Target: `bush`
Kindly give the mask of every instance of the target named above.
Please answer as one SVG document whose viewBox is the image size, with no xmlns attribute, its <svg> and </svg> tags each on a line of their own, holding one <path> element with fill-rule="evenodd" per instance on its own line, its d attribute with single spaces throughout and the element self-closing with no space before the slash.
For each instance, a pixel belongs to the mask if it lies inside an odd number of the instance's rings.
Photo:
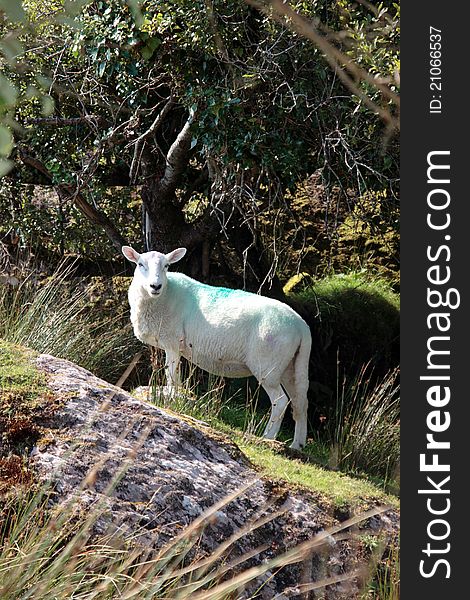
<svg viewBox="0 0 470 600">
<path fill-rule="evenodd" d="M 399 298 L 387 280 L 361 272 L 330 276 L 316 282 L 305 277 L 290 296 L 292 303 L 308 322 L 312 330 L 313 345 L 310 365 L 309 414 L 311 430 L 315 432 L 316 440 L 324 450 L 323 459 L 342 470 L 361 472 L 387 480 L 395 478 L 399 457 L 399 414 L 398 391 L 399 335 Z M 302 281 L 307 281 L 302 290 Z"/>
<path fill-rule="evenodd" d="M 311 327 L 313 340 L 312 353 L 311 378 L 327 386 L 332 390 L 337 389 L 337 375 L 355 376 L 362 368 L 364 364 L 371 364 L 377 377 L 381 377 L 398 365 L 399 356 L 399 298 L 392 290 L 388 282 L 380 278 L 369 276 L 364 272 L 353 273 L 345 275 L 333 275 L 309 285 L 291 296 L 292 303 L 306 319 Z"/>
</svg>

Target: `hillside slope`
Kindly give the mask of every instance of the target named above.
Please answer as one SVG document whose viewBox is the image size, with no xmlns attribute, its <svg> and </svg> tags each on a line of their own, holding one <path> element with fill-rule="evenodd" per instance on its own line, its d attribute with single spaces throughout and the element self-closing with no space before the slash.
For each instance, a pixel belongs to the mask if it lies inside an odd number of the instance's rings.
<svg viewBox="0 0 470 600">
<path fill-rule="evenodd" d="M 237 598 L 248 598 L 257 590 L 257 598 L 270 599 L 299 584 L 328 578 L 339 581 L 327 587 L 327 599 L 354 598 L 360 585 L 358 578 L 346 578 L 368 557 L 360 537 L 382 534 L 388 537 L 396 535 L 398 515 L 394 509 L 384 513 L 378 507 L 386 498 L 378 492 L 376 498 L 368 497 L 367 503 L 373 512 L 348 522 L 349 534 L 336 542 L 326 529 L 331 528 L 331 534 L 342 529 L 334 509 L 326 494 L 291 486 L 263 475 L 230 440 L 218 433 L 196 427 L 97 378 L 87 371 L 69 362 L 46 355 L 36 355 L 3 343 L 0 347 L 0 430 L 3 442 L 0 452 L 3 467 L 0 471 L 0 490 L 7 495 L 17 485 L 34 485 L 34 481 L 50 486 L 49 506 L 59 514 L 69 511 L 71 520 L 95 511 L 91 526 L 92 539 L 110 535 L 126 548 L 138 546 L 152 553 L 167 544 L 189 526 L 199 541 L 188 550 L 188 560 L 195 561 L 215 554 L 224 544 L 228 546 L 219 558 L 235 564 L 223 577 L 232 579 L 248 567 L 265 567 L 237 594 Z M 297 558 L 280 570 L 275 558 L 303 542 L 308 546 Z M 15 475 L 7 465 L 19 460 L 26 464 Z M 328 549 L 325 553 L 313 553 L 315 539 Z M 358 496 L 364 491 L 357 482 Z"/>
</svg>

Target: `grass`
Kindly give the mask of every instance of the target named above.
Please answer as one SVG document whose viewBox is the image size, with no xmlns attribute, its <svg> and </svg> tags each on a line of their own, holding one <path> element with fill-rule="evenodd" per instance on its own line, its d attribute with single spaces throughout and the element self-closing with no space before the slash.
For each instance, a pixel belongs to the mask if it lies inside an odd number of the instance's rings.
<svg viewBox="0 0 470 600">
<path fill-rule="evenodd" d="M 399 467 L 400 453 L 400 412 L 398 378 L 398 369 L 395 369 L 377 381 L 371 379 L 371 370 L 368 365 L 364 366 L 350 383 L 343 380 L 341 388 L 337 392 L 337 400 L 335 408 L 327 423 L 329 443 L 329 466 L 352 472 L 364 473 L 383 478 L 385 484 L 393 483 Z"/>
<path fill-rule="evenodd" d="M 196 420 L 193 424 L 201 429 L 207 426 L 221 433 L 238 446 L 262 475 L 278 482 L 284 482 L 290 487 L 302 488 L 321 495 L 326 503 L 335 508 L 349 507 L 350 511 L 362 509 L 375 503 L 384 503 L 398 508 L 398 500 L 394 496 L 384 492 L 383 487 L 363 478 L 356 478 L 325 467 L 320 464 L 309 464 L 309 460 L 320 463 L 315 444 L 309 444 L 303 454 L 303 461 L 289 454 L 282 442 L 270 442 L 259 437 L 267 418 L 267 412 L 259 410 L 255 401 L 252 406 L 240 405 L 234 408 L 232 398 L 224 398 L 222 382 L 218 379 L 214 379 L 214 386 L 202 395 L 196 395 L 190 378 L 186 379 L 181 390 L 175 395 L 167 396 L 158 384 L 161 379 L 161 371 L 153 375 L 151 388 L 142 397 L 161 407 Z M 284 439 L 288 437 L 290 433 L 284 432 Z"/>
<path fill-rule="evenodd" d="M 29 497 L 11 500 L 4 513 L 11 518 L 2 520 L 0 531 L 0 600 L 50 599 L 103 600 L 111 598 L 177 600 L 227 600 L 235 597 L 251 583 L 268 573 L 276 572 L 286 566 L 311 560 L 313 554 L 331 546 L 331 539 L 349 537 L 344 531 L 381 512 L 379 508 L 351 518 L 340 525 L 332 526 L 322 531 L 312 538 L 273 558 L 258 561 L 253 567 L 245 565 L 263 553 L 266 547 L 257 548 L 240 556 L 232 553 L 234 544 L 252 531 L 274 519 L 279 513 L 261 516 L 252 521 L 248 521 L 212 551 L 210 556 L 202 555 L 199 549 L 201 537 L 216 512 L 222 509 L 241 493 L 249 492 L 249 484 L 213 506 L 161 548 L 155 550 L 135 544 L 135 534 L 120 539 L 112 534 L 92 536 L 93 525 L 100 516 L 100 508 L 96 506 L 86 515 L 78 513 L 73 502 L 53 509 L 47 509 L 48 494 L 37 493 Z M 329 579 L 303 584 L 305 591 L 357 577 L 359 572 L 354 570 Z M 155 531 L 155 541 L 159 534 Z"/>
<path fill-rule="evenodd" d="M 336 485 L 335 478 L 338 470 L 354 477 L 350 481 L 364 482 L 364 491 L 357 494 L 366 497 L 386 491 L 396 494 L 399 488 L 397 477 L 400 457 L 398 375 L 397 369 L 377 381 L 372 381 L 370 368 L 366 365 L 352 381 L 343 381 L 338 386 L 336 407 L 326 420 L 326 425 L 321 433 L 315 433 L 302 453 L 304 463 L 298 462 L 299 468 L 293 468 L 292 455 L 287 452 L 282 442 L 290 443 L 292 435 L 292 425 L 284 424 L 278 437 L 279 442 L 273 443 L 260 439 L 268 418 L 270 407 L 269 402 L 260 402 L 260 387 L 250 387 L 247 383 L 244 400 L 231 386 L 229 394 L 225 393 L 223 379 L 212 377 L 205 386 L 205 391 L 201 392 L 190 373 L 186 371 L 180 393 L 170 397 L 164 394 L 159 383 L 163 383 L 163 369 L 157 369 L 152 376 L 150 392 L 142 397 L 159 406 L 203 422 L 234 440 L 258 467 L 262 468 L 272 477 L 314 489 L 317 484 L 322 485 L 316 478 L 321 471 L 328 473 L 330 493 L 340 504 L 344 502 L 341 496 L 342 485 Z M 344 497 L 352 501 L 354 484 L 350 484 L 351 493 Z M 318 466 L 308 465 L 310 461 Z"/>
<path fill-rule="evenodd" d="M 365 272 L 351 272 L 346 274 L 336 274 L 314 282 L 310 279 L 304 289 L 293 294 L 292 298 L 310 319 L 314 340 L 310 369 L 313 380 L 310 393 L 311 418 L 318 433 L 311 448 L 320 460 L 332 467 L 381 480 L 384 486 L 398 489 L 399 449 L 398 339 L 399 333 L 399 297 L 392 289 L 389 282 L 377 276 L 372 277 Z"/>
<path fill-rule="evenodd" d="M 127 305 L 112 318 L 104 319 L 90 308 L 89 298 L 93 291 L 73 277 L 74 271 L 73 266 L 62 265 L 49 277 L 38 280 L 38 275 L 32 273 L 17 286 L 8 286 L 4 285 L 0 287 L 0 338 L 44 353 L 49 353 L 72 361 L 90 370 L 99 376 L 109 381 L 115 381 L 127 365 L 129 355 L 139 347 L 133 335 L 126 315 Z"/>
<path fill-rule="evenodd" d="M 394 540 L 387 544 L 379 539 L 375 538 L 374 542 L 377 546 L 372 553 L 371 565 L 375 565 L 371 570 L 371 574 L 360 600 L 400 600 L 400 552 L 398 540 Z"/>
<path fill-rule="evenodd" d="M 34 353 L 0 339 L 0 494 L 18 484 L 23 485 L 30 485 L 33 480 L 33 475 L 28 466 L 27 457 L 30 450 L 40 435 L 42 422 L 49 417 L 58 405 L 58 401 L 52 397 L 46 386 L 45 376 L 36 370 L 31 363 Z"/>
<path fill-rule="evenodd" d="M 274 451 L 263 445 L 263 442 L 248 441 L 240 434 L 235 439 L 239 447 L 255 466 L 259 468 L 264 476 L 278 481 L 287 482 L 290 487 L 298 487 L 310 490 L 321 495 L 326 503 L 332 504 L 334 508 L 345 509 L 352 511 L 360 510 L 374 503 L 383 503 L 398 508 L 398 499 L 386 493 L 369 481 L 354 478 L 340 472 L 330 471 L 318 466 L 306 463 L 296 459 L 281 456 Z"/>
<path fill-rule="evenodd" d="M 315 282 L 313 290 L 322 303 L 332 305 L 336 304 L 338 299 L 342 293 L 352 290 L 368 293 L 372 296 L 378 296 L 395 309 L 399 309 L 400 304 L 399 297 L 393 290 L 388 280 L 375 276 L 371 276 L 362 271 L 354 271 L 347 273 L 333 274 Z M 299 297 L 306 299 L 311 299 L 312 288 L 310 287 L 299 293 Z M 358 301 L 361 298 L 357 296 Z"/>
</svg>

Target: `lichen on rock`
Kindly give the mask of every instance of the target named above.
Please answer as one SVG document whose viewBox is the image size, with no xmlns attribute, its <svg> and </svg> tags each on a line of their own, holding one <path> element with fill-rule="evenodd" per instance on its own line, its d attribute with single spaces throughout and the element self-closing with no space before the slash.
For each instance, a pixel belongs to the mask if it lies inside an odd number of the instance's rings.
<svg viewBox="0 0 470 600">
<path fill-rule="evenodd" d="M 67 400 L 54 412 L 46 442 L 35 445 L 30 460 L 40 480 L 51 484 L 55 505 L 63 506 L 71 501 L 83 512 L 99 507 L 99 513 L 93 524 L 94 536 L 114 534 L 127 543 L 157 550 L 199 519 L 204 526 L 198 530 L 199 540 L 193 551 L 200 557 L 209 556 L 229 538 L 234 537 L 229 553 L 230 561 L 240 557 L 239 569 L 258 565 L 313 537 L 334 521 L 308 493 L 295 492 L 260 477 L 247 460 L 231 441 L 198 429 L 185 421 L 100 380 L 87 371 L 69 362 L 45 354 L 35 359 L 38 369 L 46 376 L 48 388 L 57 396 Z M 301 564 L 292 564 L 277 572 L 265 573 L 236 597 L 247 598 L 259 587 L 257 598 L 270 599 L 302 581 L 309 581 L 343 572 L 356 564 L 357 558 L 351 546 L 345 541 L 338 544 L 326 560 L 311 555 Z M 326 599 L 354 598 L 354 583 L 330 586 Z M 382 516 L 382 523 L 386 524 L 390 517 Z M 209 510 L 211 519 L 202 519 Z M 248 561 L 242 559 L 251 553 Z"/>
</svg>

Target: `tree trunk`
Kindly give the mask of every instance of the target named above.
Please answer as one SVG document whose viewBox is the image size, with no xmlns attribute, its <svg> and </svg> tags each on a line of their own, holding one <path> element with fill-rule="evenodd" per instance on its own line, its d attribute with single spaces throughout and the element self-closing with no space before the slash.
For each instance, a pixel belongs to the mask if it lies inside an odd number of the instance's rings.
<svg viewBox="0 0 470 600">
<path fill-rule="evenodd" d="M 164 195 L 159 189 L 158 184 L 147 184 L 142 187 L 143 217 L 143 233 L 144 243 L 147 251 L 155 250 L 166 253 L 182 245 L 182 241 L 186 230 L 188 226 L 185 221 L 183 211 L 171 200 L 175 198 L 173 194 L 169 197 Z"/>
<path fill-rule="evenodd" d="M 152 152 L 143 148 L 142 159 L 142 170 L 143 232 L 144 242 L 147 250 L 157 250 L 166 253 L 181 245 L 185 232 L 188 228 L 182 208 L 177 201 L 176 193 L 181 181 L 181 177 L 188 164 L 189 159 L 191 135 L 191 128 L 195 115 L 195 111 L 191 110 L 185 122 L 167 152 L 163 172 L 159 172 L 158 166 L 154 161 Z M 171 97 L 161 114 L 168 110 L 172 103 Z M 153 126 L 157 126 L 158 117 Z"/>
<path fill-rule="evenodd" d="M 186 247 L 188 252 L 183 262 L 177 268 L 190 276 L 208 283 L 209 271 L 207 264 L 208 257 L 204 255 L 204 243 L 210 243 L 210 235 L 204 236 L 207 228 L 199 230 L 197 226 L 186 222 L 182 208 L 177 204 L 174 192 L 165 193 L 157 181 L 155 185 L 145 184 L 142 189 L 143 213 L 143 238 L 146 251 L 156 250 L 160 252 L 167 253 L 179 247 Z"/>
</svg>

